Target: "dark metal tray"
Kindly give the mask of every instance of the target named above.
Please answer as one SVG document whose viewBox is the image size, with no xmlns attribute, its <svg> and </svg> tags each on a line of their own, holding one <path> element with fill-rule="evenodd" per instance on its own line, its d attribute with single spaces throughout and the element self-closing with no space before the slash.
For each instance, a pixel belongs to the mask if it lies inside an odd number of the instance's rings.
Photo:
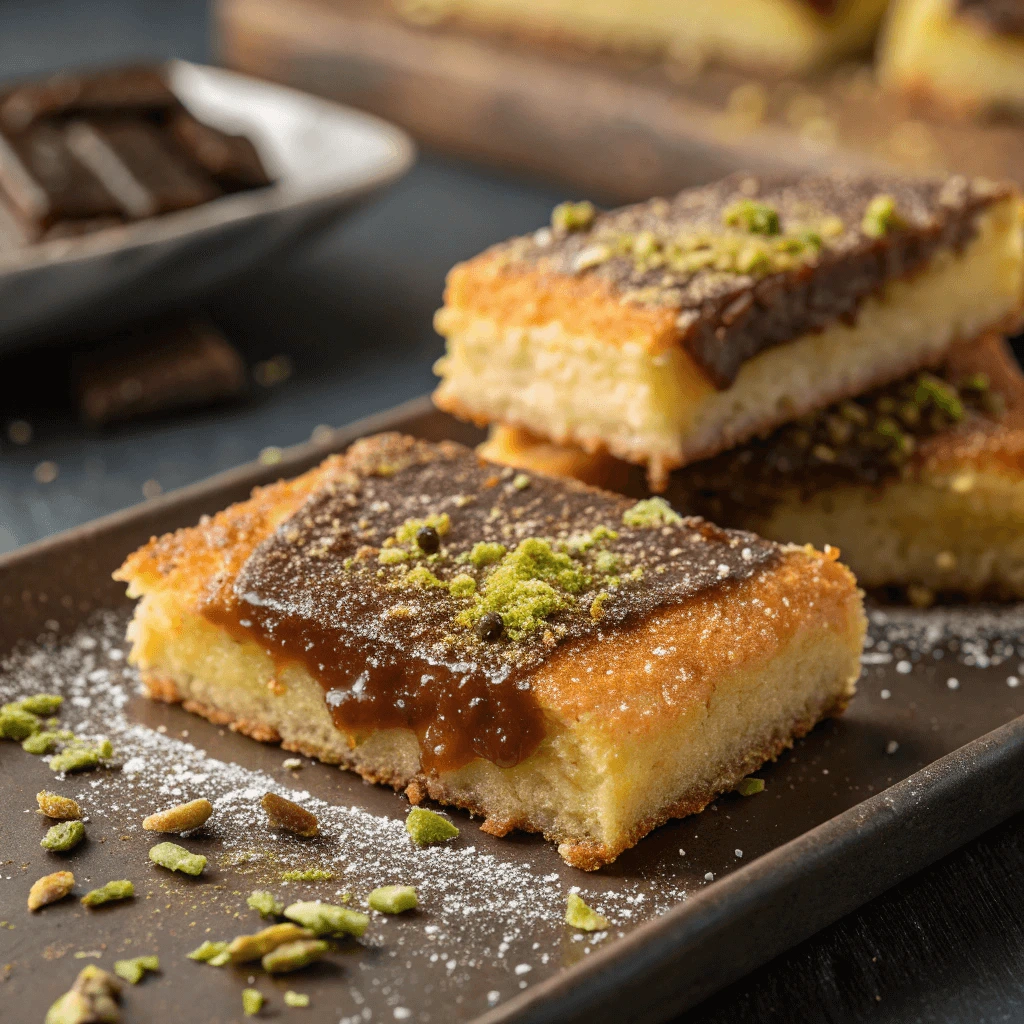
<svg viewBox="0 0 1024 1024">
<path fill-rule="evenodd" d="M 701 815 L 664 826 L 603 872 L 589 875 L 566 867 L 550 846 L 534 836 L 488 837 L 456 812 L 462 835 L 449 849 L 414 850 L 403 833 L 404 798 L 308 760 L 300 772 L 282 767 L 283 753 L 141 697 L 123 657 L 123 628 L 131 606 L 109 574 L 137 544 L 245 497 L 252 486 L 302 471 L 362 434 L 388 428 L 473 442 L 477 435 L 420 401 L 339 431 L 330 443 L 293 448 L 277 466 L 248 466 L 0 558 L 0 702 L 18 693 L 59 689 L 68 696 L 63 720 L 81 732 L 111 734 L 121 766 L 55 782 L 44 761 L 7 742 L 0 749 L 0 1016 L 36 1021 L 86 962 L 109 968 L 116 958 L 158 952 L 163 969 L 125 995 L 125 1021 L 240 1021 L 240 990 L 252 981 L 268 998 L 262 1016 L 351 1024 L 367 1021 L 587 1022 L 666 1019 L 742 975 L 1024 807 L 1024 685 L 1024 613 L 1019 609 L 874 610 L 860 691 L 842 721 L 826 723 L 762 773 L 768 788 L 757 797 L 725 796 Z M 420 887 L 423 909 L 398 919 L 375 918 L 363 943 L 341 947 L 329 962 L 280 980 L 241 968 L 212 969 L 184 957 L 199 942 L 256 930 L 260 919 L 244 905 L 250 890 L 269 887 L 288 900 L 352 892 L 357 904 L 374 885 L 406 881 Z M 207 828 L 186 844 L 210 857 L 210 869 L 199 881 L 166 873 L 146 859 L 153 838 L 139 830 L 145 812 L 206 793 L 218 808 Z M 24 901 L 32 880 L 63 865 L 75 872 L 79 893 L 114 878 L 132 878 L 137 894 L 134 902 L 89 912 L 72 898 L 29 916 Z M 61 863 L 37 845 L 46 826 L 31 810 L 42 787 L 73 795 L 88 808 L 88 841 Z M 312 843 L 266 834 L 255 811 L 259 796 L 271 786 L 317 799 L 325 834 Z M 561 924 L 565 895 L 574 885 L 614 923 L 609 933 L 583 937 Z M 336 877 L 318 883 L 281 881 L 282 870 L 326 866 Z M 287 1010 L 281 996 L 288 987 L 311 995 L 309 1010 Z"/>
</svg>

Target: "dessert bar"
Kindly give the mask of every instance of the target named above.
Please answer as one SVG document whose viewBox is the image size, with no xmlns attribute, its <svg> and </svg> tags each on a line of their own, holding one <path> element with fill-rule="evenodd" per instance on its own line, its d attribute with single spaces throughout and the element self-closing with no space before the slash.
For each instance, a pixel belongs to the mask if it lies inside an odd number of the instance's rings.
<svg viewBox="0 0 1024 1024">
<path fill-rule="evenodd" d="M 1007 109 L 1019 114 L 1024 108 L 1024 6 L 1014 0 L 895 0 L 879 48 L 878 75 L 884 86 L 933 101 L 945 108 L 964 113 L 987 113 Z"/>
<path fill-rule="evenodd" d="M 479 814 L 492 835 L 520 829 L 544 833 L 569 863 L 590 870 L 606 864 L 666 820 L 696 812 L 826 717 L 842 711 L 854 690 L 865 623 L 859 589 L 835 553 L 776 544 L 678 515 L 661 498 L 637 502 L 570 481 L 513 473 L 450 441 L 432 444 L 389 433 L 366 439 L 299 478 L 256 490 L 250 499 L 140 548 L 116 574 L 140 600 L 130 627 L 131 655 L 152 698 L 170 701 L 247 734 L 359 772 L 364 778 L 402 789 L 415 804 L 428 797 Z"/>
<path fill-rule="evenodd" d="M 589 49 L 650 53 L 659 51 L 692 65 L 712 60 L 755 70 L 800 75 L 869 46 L 886 6 L 886 0 L 726 0 L 714 4 L 701 0 L 634 0 L 628 4 L 610 0 L 397 0 L 397 9 L 416 24 L 449 24 L 534 42 Z"/>
<path fill-rule="evenodd" d="M 655 488 L 664 486 L 669 471 L 734 446 L 818 408 L 938 362 L 952 344 L 1017 324 L 1024 290 L 1020 199 L 1011 188 L 960 178 L 929 180 L 834 175 L 777 183 L 739 174 L 714 184 L 606 213 L 596 213 L 589 203 L 562 204 L 553 215 L 551 226 L 495 247 L 451 271 L 435 327 L 448 341 L 435 400 L 440 408 L 483 425 L 495 422 L 526 429 L 539 437 L 646 465 Z"/>
</svg>

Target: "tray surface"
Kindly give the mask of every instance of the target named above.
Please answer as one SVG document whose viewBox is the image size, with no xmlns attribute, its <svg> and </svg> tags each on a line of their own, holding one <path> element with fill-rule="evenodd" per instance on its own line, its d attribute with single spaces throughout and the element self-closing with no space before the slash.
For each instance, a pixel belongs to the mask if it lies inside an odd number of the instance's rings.
<svg viewBox="0 0 1024 1024">
<path fill-rule="evenodd" d="M 860 691 L 842 720 L 826 723 L 763 772 L 767 790 L 755 797 L 724 796 L 703 814 L 664 826 L 599 874 L 570 869 L 536 836 L 489 837 L 463 813 L 452 813 L 463 834 L 449 847 L 417 850 L 404 833 L 405 798 L 304 758 L 300 772 L 283 768 L 284 753 L 140 696 L 134 671 L 125 663 L 123 633 L 130 607 L 108 574 L 140 540 L 238 499 L 255 483 L 301 471 L 329 450 L 304 445 L 277 468 L 248 468 L 11 555 L 1 562 L 0 702 L 31 692 L 57 691 L 67 696 L 62 721 L 82 734 L 110 736 L 116 749 L 116 767 L 61 779 L 14 743 L 0 743 L 0 919 L 0 991 L 22 1020 L 38 1020 L 86 962 L 109 968 L 117 958 L 157 952 L 163 969 L 126 993 L 125 1020 L 171 1021 L 183 1013 L 210 1022 L 241 1019 L 240 992 L 252 976 L 269 1001 L 264 1014 L 284 1014 L 284 989 L 310 993 L 309 1021 L 500 1020 L 612 1019 L 614 1000 L 595 1010 L 590 1001 L 604 990 L 625 994 L 643 963 L 678 963 L 672 995 L 651 1002 L 652 1020 L 691 1003 L 1009 814 L 1020 797 L 990 784 L 994 766 L 1002 773 L 1020 755 L 1022 729 L 1012 726 L 885 793 L 887 788 L 1024 713 L 1024 611 L 1018 609 L 873 610 Z M 416 884 L 422 910 L 396 919 L 375 914 L 364 941 L 341 946 L 324 965 L 278 980 L 241 968 L 214 969 L 184 958 L 205 939 L 227 939 L 262 926 L 244 897 L 255 888 L 270 889 L 287 901 L 352 894 L 354 907 L 378 884 Z M 198 795 L 210 797 L 217 810 L 206 828 L 183 843 L 211 859 L 206 874 L 196 881 L 151 866 L 145 853 L 157 839 L 140 830 L 145 814 Z M 135 901 L 89 912 L 72 898 L 29 916 L 24 900 L 35 878 L 63 867 L 75 871 L 77 895 L 116 877 L 136 882 Z M 69 855 L 49 855 L 38 846 L 46 825 L 34 812 L 36 791 L 45 788 L 77 797 L 87 811 L 87 843 Z M 311 842 L 266 831 L 257 800 L 270 789 L 302 800 L 320 816 L 323 836 Z M 448 418 L 415 405 L 370 423 L 429 436 L 473 436 Z M 575 887 L 614 923 L 609 933 L 577 934 L 562 923 L 566 895 Z M 284 882 L 282 872 L 315 867 L 335 875 L 322 882 Z M 712 971 L 684 953 L 696 941 L 720 962 Z M 950 819 L 936 829 L 929 794 L 943 802 Z M 862 850 L 875 850 L 887 836 L 895 839 L 876 866 Z M 341 447 L 364 428 L 339 433 L 332 447 Z M 729 938 L 728 923 L 742 924 L 746 939 Z M 800 897 L 786 910 L 786 886 Z"/>
</svg>

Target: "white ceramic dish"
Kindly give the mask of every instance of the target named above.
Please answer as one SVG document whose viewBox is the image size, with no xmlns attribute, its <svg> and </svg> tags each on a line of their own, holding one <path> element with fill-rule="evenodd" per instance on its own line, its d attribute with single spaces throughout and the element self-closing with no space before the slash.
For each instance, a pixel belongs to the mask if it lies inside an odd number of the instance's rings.
<svg viewBox="0 0 1024 1024">
<path fill-rule="evenodd" d="M 246 134 L 256 146 L 275 184 L 268 188 L 229 195 L 200 206 L 77 238 L 51 241 L 0 255 L 0 350 L 119 325 L 198 296 L 276 250 L 309 235 L 407 171 L 415 160 L 415 149 L 407 134 L 382 119 L 291 89 L 216 68 L 175 61 L 168 65 L 173 91 L 201 119 L 227 131 Z"/>
</svg>

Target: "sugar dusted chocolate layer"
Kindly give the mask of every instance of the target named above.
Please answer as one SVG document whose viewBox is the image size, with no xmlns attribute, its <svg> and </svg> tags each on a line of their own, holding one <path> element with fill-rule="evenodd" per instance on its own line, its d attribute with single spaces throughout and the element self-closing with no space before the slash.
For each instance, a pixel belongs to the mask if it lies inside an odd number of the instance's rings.
<svg viewBox="0 0 1024 1024">
<path fill-rule="evenodd" d="M 730 386 L 744 362 L 766 349 L 839 321 L 854 322 L 862 300 L 877 293 L 891 280 L 909 277 L 924 269 L 939 249 L 959 250 L 975 236 L 977 212 L 1010 194 L 1010 189 L 959 177 L 931 182 L 879 176 L 861 178 L 837 175 L 770 183 L 749 175 L 736 175 L 717 183 L 594 216 L 587 204 L 557 211 L 552 227 L 499 246 L 495 253 L 513 271 L 516 267 L 563 275 L 591 275 L 627 302 L 677 311 L 678 340 L 719 389 Z"/>
<path fill-rule="evenodd" d="M 239 639 L 255 640 L 281 665 L 297 661 L 321 681 L 336 724 L 353 736 L 390 728 L 411 728 L 419 738 L 424 769 L 457 769 L 479 756 L 506 768 L 528 757 L 546 734 L 542 714 L 531 691 L 530 679 L 547 661 L 636 626 L 658 610 L 748 578 L 776 561 L 780 548 L 744 532 L 721 530 L 699 519 L 681 519 L 660 503 L 637 506 L 630 500 L 570 482 L 521 475 L 484 462 L 466 448 L 447 442 L 435 445 L 395 435 L 381 435 L 356 444 L 322 488 L 251 555 L 234 580 L 221 581 L 203 604 L 203 614 Z"/>
</svg>

